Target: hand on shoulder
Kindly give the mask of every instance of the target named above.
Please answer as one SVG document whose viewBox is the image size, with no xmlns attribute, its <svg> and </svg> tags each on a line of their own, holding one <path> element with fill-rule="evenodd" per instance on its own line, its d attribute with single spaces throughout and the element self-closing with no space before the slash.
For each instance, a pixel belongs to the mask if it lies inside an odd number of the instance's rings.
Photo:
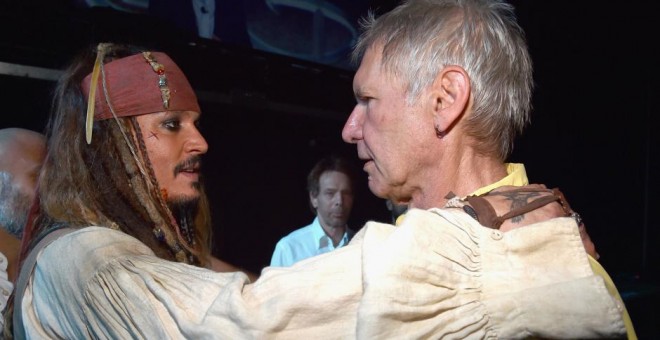
<svg viewBox="0 0 660 340">
<path fill-rule="evenodd" d="M 484 226 L 499 229 L 504 232 L 558 217 L 571 217 L 575 218 L 586 252 L 597 260 L 599 256 L 595 250 L 595 246 L 587 233 L 586 228 L 579 215 L 573 211 L 562 193 L 557 189 L 548 189 L 544 184 L 531 184 L 524 186 L 505 186 L 497 188 L 482 196 L 471 196 L 467 198 L 467 208 L 463 209 L 474 217 Z"/>
</svg>

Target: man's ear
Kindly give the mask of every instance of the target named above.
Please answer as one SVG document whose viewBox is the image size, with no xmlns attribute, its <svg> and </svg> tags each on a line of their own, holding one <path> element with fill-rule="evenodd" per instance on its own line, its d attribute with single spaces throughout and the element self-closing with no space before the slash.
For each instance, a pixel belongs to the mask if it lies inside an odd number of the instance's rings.
<svg viewBox="0 0 660 340">
<path fill-rule="evenodd" d="M 470 79 L 465 70 L 459 66 L 451 65 L 443 68 L 434 81 L 432 95 L 434 121 L 436 132 L 440 137 L 447 133 L 458 121 L 459 117 L 464 113 L 468 106 L 471 92 Z"/>
<path fill-rule="evenodd" d="M 314 209 L 317 209 L 318 207 L 318 197 L 317 199 L 318 194 L 316 197 L 310 192 L 309 193 L 310 203 Z"/>
</svg>

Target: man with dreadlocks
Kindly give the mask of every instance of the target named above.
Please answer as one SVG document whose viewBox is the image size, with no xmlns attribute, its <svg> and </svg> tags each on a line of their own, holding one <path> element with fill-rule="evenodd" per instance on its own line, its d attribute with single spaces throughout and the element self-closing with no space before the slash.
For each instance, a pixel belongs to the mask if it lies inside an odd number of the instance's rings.
<svg viewBox="0 0 660 340">
<path fill-rule="evenodd" d="M 525 337 L 580 338 L 623 335 L 622 308 L 590 270 L 575 220 L 565 216 L 554 200 L 525 214 L 525 219 L 505 236 L 502 231 L 483 227 L 462 209 L 411 209 L 399 226 L 370 222 L 344 247 L 283 268 L 267 267 L 253 284 L 243 273 L 217 273 L 205 268 L 208 259 L 208 204 L 199 180 L 199 158 L 209 148 L 196 126 L 201 113 L 194 93 L 183 73 L 166 54 L 102 44 L 96 53 L 89 53 L 74 62 L 59 83 L 47 135 L 49 150 L 39 185 L 40 208 L 30 254 L 24 261 L 17 284 L 13 323 L 16 337 L 72 339 L 173 339 L 370 338 L 521 338 Z M 500 3 L 467 0 L 459 2 L 472 12 L 487 13 L 482 19 L 497 23 L 507 19 L 497 9 Z M 438 10 L 458 21 L 455 1 Z M 499 213 L 498 195 L 485 195 L 480 203 L 489 202 Z M 347 125 L 357 122 L 355 112 Z"/>
<path fill-rule="evenodd" d="M 81 301 L 58 288 L 56 284 L 70 284 L 59 280 L 81 279 L 82 283 L 95 274 L 90 270 L 101 268 L 98 262 L 112 258 L 113 250 L 127 236 L 141 241 L 136 254 L 152 253 L 161 259 L 224 270 L 239 269 L 211 256 L 209 251 L 210 225 L 208 203 L 200 183 L 200 158 L 209 147 L 197 128 L 201 112 L 196 97 L 185 76 L 175 63 L 165 54 L 140 50 L 135 47 L 99 43 L 96 53 L 86 53 L 73 63 L 58 85 L 47 130 L 49 153 L 44 165 L 39 190 L 40 205 L 33 229 L 27 237 L 33 240 L 32 245 L 48 234 L 51 239 L 60 234 L 70 233 L 47 249 L 58 255 L 53 258 L 57 263 L 48 267 L 57 272 L 59 279 L 54 281 L 51 273 L 43 277 L 38 275 L 29 283 L 23 301 L 33 307 L 26 310 L 26 334 L 31 337 L 55 336 L 70 337 L 85 336 L 90 334 L 60 332 L 56 329 L 46 333 L 39 327 L 29 326 L 40 317 L 37 312 L 47 296 L 33 293 L 42 292 L 66 305 Z M 62 316 L 72 322 L 84 320 L 65 312 Z M 64 246 L 59 249 L 73 257 L 61 258 L 57 245 Z M 57 294 L 49 294 L 51 288 L 57 289 Z M 133 333 L 109 333 L 119 336 Z M 65 261 L 76 258 L 72 264 Z M 42 277 L 48 284 L 42 286 Z M 88 258 L 89 252 L 97 255 Z"/>
</svg>

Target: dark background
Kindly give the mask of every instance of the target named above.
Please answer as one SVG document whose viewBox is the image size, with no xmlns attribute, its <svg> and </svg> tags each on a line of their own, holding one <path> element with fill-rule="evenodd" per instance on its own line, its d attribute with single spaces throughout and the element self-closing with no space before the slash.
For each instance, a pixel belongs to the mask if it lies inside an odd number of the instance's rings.
<svg viewBox="0 0 660 340">
<path fill-rule="evenodd" d="M 351 87 L 353 70 L 345 59 L 300 58 L 253 49 L 237 16 L 232 17 L 236 25 L 224 28 L 216 40 L 202 39 L 182 25 L 148 13 L 127 13 L 105 8 L 88 8 L 33 2 L 0 2 L 0 62 L 61 69 L 79 49 L 91 42 L 112 40 L 138 43 L 169 52 L 188 75 L 199 96 L 204 114 L 201 128 L 211 147 L 204 164 L 207 189 L 212 203 L 215 232 L 215 255 L 255 272 L 268 264 L 277 239 L 310 222 L 313 216 L 308 207 L 304 177 L 317 159 L 328 153 L 342 154 L 359 164 L 354 147 L 342 142 L 340 131 L 354 104 Z M 601 256 L 600 261 L 614 279 L 629 308 L 640 338 L 652 338 L 659 328 L 658 296 L 659 234 L 658 137 L 656 133 L 658 85 L 657 25 L 650 3 L 635 1 L 613 6 L 602 2 L 534 1 L 513 1 L 521 25 L 525 29 L 535 67 L 535 91 L 532 124 L 517 142 L 511 161 L 525 163 L 531 181 L 562 189 L 574 209 L 581 214 Z M 48 112 L 53 81 L 1 74 L 0 79 L 0 127 L 18 126 L 42 131 Z M 350 224 L 358 229 L 366 220 L 389 220 L 384 202 L 369 192 L 363 175 Z M 358 18 L 369 6 L 381 13 L 390 9 L 397 1 L 336 2 L 336 6 L 346 6 L 350 18 Z M 243 8 L 234 1 L 227 1 L 223 8 Z M 303 36 L 290 39 L 304 43 Z"/>
</svg>

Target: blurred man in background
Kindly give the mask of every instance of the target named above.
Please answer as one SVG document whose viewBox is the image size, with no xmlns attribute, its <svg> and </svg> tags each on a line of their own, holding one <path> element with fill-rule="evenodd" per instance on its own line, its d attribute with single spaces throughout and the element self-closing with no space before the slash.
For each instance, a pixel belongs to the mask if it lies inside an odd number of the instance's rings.
<svg viewBox="0 0 660 340">
<path fill-rule="evenodd" d="M 333 156 L 329 156 L 318 161 L 307 176 L 307 188 L 309 193 L 310 207 L 316 216 L 312 223 L 302 228 L 295 230 L 280 240 L 277 244 L 271 260 L 271 266 L 283 267 L 290 266 L 299 261 L 317 255 L 329 252 L 347 244 L 355 233 L 347 224 L 353 204 L 353 187 L 354 179 L 350 163 L 345 159 Z"/>
</svg>

